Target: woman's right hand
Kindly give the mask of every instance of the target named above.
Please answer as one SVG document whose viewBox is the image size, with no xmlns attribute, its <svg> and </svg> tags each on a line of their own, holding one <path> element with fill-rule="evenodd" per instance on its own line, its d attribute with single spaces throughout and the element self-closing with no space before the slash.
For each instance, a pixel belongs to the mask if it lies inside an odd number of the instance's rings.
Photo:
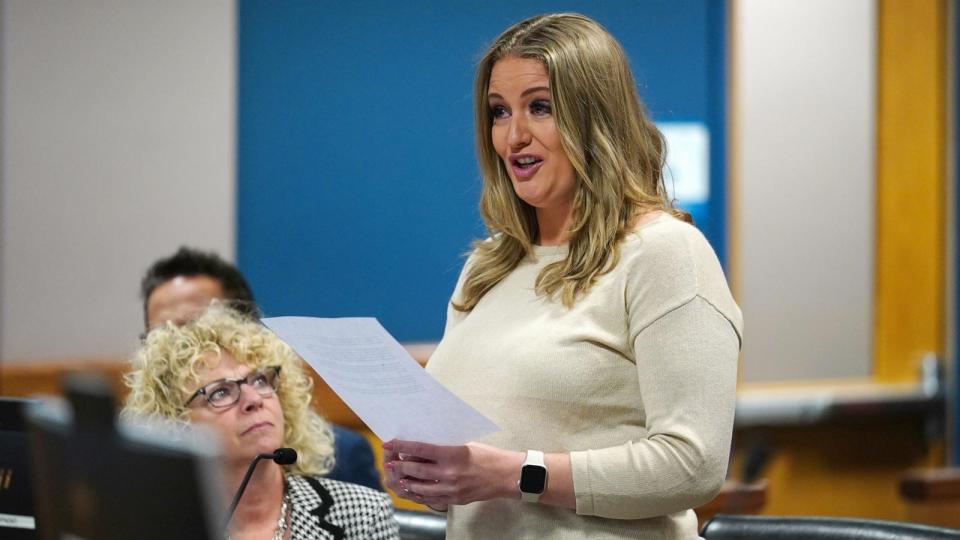
<svg viewBox="0 0 960 540">
<path fill-rule="evenodd" d="M 400 480 L 406 478 L 397 472 L 393 463 L 400 461 L 409 462 L 426 463 L 430 463 L 428 460 L 410 455 L 401 455 L 398 451 L 388 448 L 392 445 L 389 443 L 383 445 L 384 450 L 383 457 L 383 462 L 385 477 L 385 486 L 402 498 L 423 504 L 438 512 L 446 512 L 448 508 L 446 504 L 439 503 L 431 504 L 425 503 L 420 496 L 410 492 L 405 482 L 401 484 Z"/>
<path fill-rule="evenodd" d="M 400 440 L 393 440 L 384 444 L 384 465 L 387 486 L 401 497 L 442 510 L 453 504 L 459 505 L 499 498 L 520 498 L 516 483 L 524 453 L 504 450 L 475 442 L 464 445 L 448 446 Z"/>
</svg>

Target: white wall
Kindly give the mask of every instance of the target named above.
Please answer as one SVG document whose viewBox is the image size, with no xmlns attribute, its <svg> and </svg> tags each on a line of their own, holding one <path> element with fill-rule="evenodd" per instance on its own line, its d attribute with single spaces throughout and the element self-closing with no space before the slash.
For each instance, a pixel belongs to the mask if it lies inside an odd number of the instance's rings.
<svg viewBox="0 0 960 540">
<path fill-rule="evenodd" d="M 132 350 L 143 323 L 137 287 L 142 273 L 155 257 L 171 253 L 181 243 L 213 249 L 232 259 L 234 250 L 236 37 L 235 4 L 228 0 L 88 0 L 84 1 L 4 0 L 0 14 L 0 162 L 0 357 L 3 361 L 60 358 L 123 358 Z"/>
<path fill-rule="evenodd" d="M 866 376 L 870 373 L 872 345 L 875 177 L 876 9 L 874 0 L 739 0 L 735 5 L 731 28 L 734 41 L 732 158 L 734 163 L 731 194 L 736 212 L 732 233 L 739 243 L 736 265 L 739 301 L 745 316 L 744 381 Z"/>
</svg>

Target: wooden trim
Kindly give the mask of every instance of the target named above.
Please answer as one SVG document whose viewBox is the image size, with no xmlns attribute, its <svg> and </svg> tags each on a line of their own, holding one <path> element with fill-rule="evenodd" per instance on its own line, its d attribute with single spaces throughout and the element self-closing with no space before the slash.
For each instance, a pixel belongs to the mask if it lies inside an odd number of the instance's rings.
<svg viewBox="0 0 960 540">
<path fill-rule="evenodd" d="M 938 500 L 952 500 L 960 502 L 960 468 L 942 468 L 940 469 L 925 469 L 910 471 L 901 478 L 899 489 L 902 496 L 908 500 L 916 502 L 926 502 Z"/>
<path fill-rule="evenodd" d="M 913 380 L 918 376 L 918 361 L 927 351 L 943 356 L 945 321 L 945 236 L 946 53 L 946 4 L 944 0 L 881 0 L 879 4 L 877 151 L 877 232 L 874 361 L 875 376 L 882 381 Z"/>
<path fill-rule="evenodd" d="M 710 519 L 718 514 L 756 514 L 760 512 L 766 503 L 767 495 L 767 485 L 765 481 L 746 484 L 735 481 L 726 481 L 719 494 L 712 500 L 695 509 L 700 529 Z"/>
</svg>

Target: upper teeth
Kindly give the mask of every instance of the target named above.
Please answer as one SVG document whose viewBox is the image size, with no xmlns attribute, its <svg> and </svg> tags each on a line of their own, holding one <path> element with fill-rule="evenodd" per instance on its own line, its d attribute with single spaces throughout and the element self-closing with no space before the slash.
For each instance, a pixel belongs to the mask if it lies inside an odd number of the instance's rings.
<svg viewBox="0 0 960 540">
<path fill-rule="evenodd" d="M 537 159 L 533 157 L 525 157 L 517 159 L 517 162 L 522 165 L 527 165 L 532 164 L 537 161 Z"/>
</svg>

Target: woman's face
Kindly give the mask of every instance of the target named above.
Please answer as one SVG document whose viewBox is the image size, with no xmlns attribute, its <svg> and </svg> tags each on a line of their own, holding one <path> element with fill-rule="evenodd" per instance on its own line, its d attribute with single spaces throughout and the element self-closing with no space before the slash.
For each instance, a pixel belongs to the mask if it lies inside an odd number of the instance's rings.
<svg viewBox="0 0 960 540">
<path fill-rule="evenodd" d="M 208 425 L 220 434 L 226 460 L 242 462 L 244 466 L 259 453 L 272 452 L 283 445 L 284 435 L 284 420 L 281 406 L 278 396 L 264 385 L 263 378 L 239 384 L 239 398 L 236 403 L 222 407 L 213 407 L 202 394 L 198 396 L 189 404 L 189 414 L 191 421 Z M 224 386 L 212 384 L 225 379 L 234 380 L 247 378 L 255 369 L 238 363 L 228 351 L 222 350 L 219 362 L 213 368 L 200 369 L 200 384 L 195 388 L 187 389 L 187 399 L 199 388 L 205 388 L 210 393 L 219 389 L 223 393 Z"/>
<path fill-rule="evenodd" d="M 488 100 L 493 119 L 491 134 L 493 146 L 507 169 L 516 193 L 523 201 L 539 209 L 569 209 L 575 195 L 575 172 L 563 148 L 553 114 L 553 104 L 547 71 L 540 61 L 533 59 L 506 57 L 494 63 L 488 89 Z"/>
</svg>

